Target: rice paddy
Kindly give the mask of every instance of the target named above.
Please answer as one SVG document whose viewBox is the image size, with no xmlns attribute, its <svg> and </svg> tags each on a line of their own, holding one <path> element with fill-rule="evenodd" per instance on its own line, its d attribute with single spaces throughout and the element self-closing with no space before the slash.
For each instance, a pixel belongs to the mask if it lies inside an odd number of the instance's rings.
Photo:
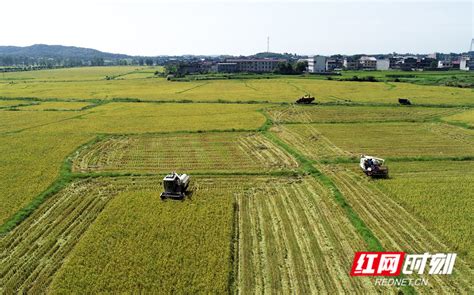
<svg viewBox="0 0 474 295">
<path fill-rule="evenodd" d="M 275 76 L 268 79 L 239 79 L 172 82 L 156 76 L 157 67 L 96 67 L 13 73 L 6 73 L 0 80 L 0 276 L 0 293 L 210 293 L 214 294 L 283 293 L 319 294 L 354 293 L 469 293 L 472 289 L 472 212 L 474 133 L 471 127 L 474 98 L 471 89 L 398 83 L 393 84 L 320 80 L 304 77 Z M 459 253 L 453 276 L 429 276 L 429 286 L 389 287 L 375 286 L 373 278 L 349 276 L 354 252 L 367 251 L 404 251 L 408 253 L 453 252 Z M 191 187 L 184 201 L 160 201 L 163 176 L 171 171 L 191 174 Z M 360 171 L 357 162 L 360 153 L 386 158 L 390 171 L 390 179 L 371 180 Z M 316 95 L 318 106 L 297 106 L 289 103 L 307 92 Z M 403 107 L 396 105 L 400 97 L 409 98 L 415 105 Z"/>
</svg>

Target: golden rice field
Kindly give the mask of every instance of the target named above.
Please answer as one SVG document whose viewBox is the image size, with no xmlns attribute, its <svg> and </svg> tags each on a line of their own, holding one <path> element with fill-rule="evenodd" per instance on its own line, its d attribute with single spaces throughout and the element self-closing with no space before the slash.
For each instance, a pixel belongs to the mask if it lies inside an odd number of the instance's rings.
<svg viewBox="0 0 474 295">
<path fill-rule="evenodd" d="M 26 205 L 37 195 L 44 191 L 58 177 L 60 167 L 66 157 L 82 145 L 93 139 L 100 133 L 131 133 L 193 131 L 216 129 L 257 129 L 264 123 L 265 119 L 263 115 L 255 111 L 259 105 L 178 104 L 118 103 L 110 103 L 99 107 L 77 112 L 58 111 L 54 112 L 42 111 L 33 112 L 27 111 L 0 111 L 0 186 L 2 190 L 0 197 L 0 223 L 4 222 L 13 214 Z M 21 185 L 26 183 L 30 185 Z"/>
<path fill-rule="evenodd" d="M 465 257 L 472 263 L 474 262 L 474 249 L 471 242 L 473 238 L 472 223 L 473 194 L 472 185 L 474 178 L 474 161 L 416 161 L 414 162 L 388 162 L 391 172 L 391 177 L 387 180 L 373 182 L 374 186 L 392 198 L 409 211 L 420 217 L 429 229 L 433 229 L 440 235 L 449 242 L 452 248 Z M 353 165 L 344 164 L 340 166 L 359 174 L 359 169 Z"/>
<path fill-rule="evenodd" d="M 466 110 L 463 112 L 455 114 L 451 116 L 446 117 L 443 119 L 449 122 L 460 123 L 469 125 L 472 128 L 474 128 L 474 110 L 470 109 L 471 110 Z"/>
<path fill-rule="evenodd" d="M 37 112 L 2 111 L 0 118 L 0 132 L 17 132 L 21 130 L 38 128 L 44 130 L 50 129 L 54 126 L 55 130 L 69 131 L 73 132 L 77 131 L 97 133 L 122 133 L 163 132 L 235 129 L 256 129 L 265 123 L 265 117 L 256 111 L 263 106 L 255 104 L 182 104 L 156 103 L 109 103 L 79 112 Z M 73 108 L 75 103 L 71 102 Z M 70 102 L 62 102 L 66 104 Z"/>
<path fill-rule="evenodd" d="M 368 123 L 346 124 L 294 124 L 275 127 L 273 131 L 288 143 L 294 145 L 307 156 L 316 160 L 327 159 L 332 159 L 340 157 L 357 157 L 362 154 L 375 155 L 383 158 L 406 157 L 429 157 L 468 156 L 474 155 L 474 130 L 438 123 L 417 123 L 396 122 L 392 123 Z"/>
<path fill-rule="evenodd" d="M 36 111 L 77 111 L 87 107 L 92 106 L 92 104 L 91 103 L 83 102 L 53 102 L 48 101 L 44 102 L 36 103 L 33 105 L 25 106 L 21 107 L 21 110 Z"/>
<path fill-rule="evenodd" d="M 0 110 L 3 109 L 20 106 L 26 106 L 34 104 L 36 104 L 36 103 L 23 100 L 0 100 Z"/>
<path fill-rule="evenodd" d="M 1 189 L 0 198 L 0 224 L 2 224 L 11 216 L 16 212 L 30 203 L 34 198 L 45 190 L 58 178 L 61 165 L 66 157 L 82 144 L 95 137 L 91 134 L 79 131 L 75 133 L 56 131 L 49 126 L 50 130 L 41 132 L 30 130 L 9 134 L 1 134 L 0 139 L 0 185 Z M 4 113 L 0 113 L 0 121 L 3 114 Z"/>
<path fill-rule="evenodd" d="M 399 162 L 390 163 L 390 168 L 393 172 L 389 181 L 376 182 L 377 186 L 394 198 L 407 209 L 421 217 L 429 227 L 433 228 L 447 240 L 457 252 L 468 257 L 474 265 L 474 233 L 472 228 L 474 201 L 474 191 L 472 186 L 474 182 L 474 161 L 440 161 L 438 162 Z"/>
<path fill-rule="evenodd" d="M 131 172 L 166 173 L 173 171 L 205 172 L 206 171 L 223 173 L 242 172 L 256 172 L 297 169 L 298 163 L 294 158 L 280 149 L 260 134 L 244 132 L 214 132 L 208 133 L 176 134 L 172 136 L 164 134 L 129 136 L 117 136 L 107 138 L 79 151 L 73 160 L 72 168 L 73 172 Z"/>
<path fill-rule="evenodd" d="M 318 165 L 319 169 L 334 181 L 337 187 L 344 196 L 348 203 L 378 238 L 384 249 L 399 250 L 409 253 L 423 253 L 428 252 L 435 253 L 460 252 L 459 245 L 454 246 L 447 240 L 442 238 L 434 228 L 432 223 L 427 223 L 419 214 L 404 206 L 399 201 L 399 196 L 395 196 L 380 188 L 379 184 L 384 186 L 386 180 L 374 181 L 366 177 L 362 172 L 352 165 L 348 170 L 344 165 Z M 472 260 L 468 257 L 461 255 L 457 258 L 455 276 L 441 276 L 419 275 L 429 280 L 429 286 L 415 288 L 420 293 L 433 294 L 433 292 L 451 294 L 467 294 L 471 288 L 472 276 Z M 427 187 L 420 186 L 418 195 L 425 204 L 423 211 L 428 212 L 432 207 L 437 207 L 434 211 L 448 210 L 445 205 L 450 206 L 447 201 L 435 203 L 428 202 L 423 195 L 433 190 L 422 190 Z M 409 180 L 401 180 L 394 187 L 398 190 L 405 190 L 399 187 L 410 183 Z M 436 173 L 431 176 L 428 169 L 426 182 L 432 176 L 431 184 L 438 180 Z M 395 169 L 400 170 L 402 163 L 395 165 L 390 161 L 391 173 Z M 435 186 L 446 192 L 449 188 L 444 185 Z M 468 215 L 463 228 L 470 227 L 470 223 Z M 446 216 L 451 213 L 451 219 L 456 218 L 452 211 L 442 214 Z M 469 237 L 465 235 L 463 244 L 470 243 Z M 451 232 L 445 232 L 446 235 L 451 235 Z M 464 211 L 469 213 L 469 208 Z M 398 172 L 394 172 L 396 178 Z M 440 196 L 435 199 L 448 196 Z M 460 206 L 456 204 L 453 208 Z M 472 186 L 468 190 L 472 191 Z M 434 163 L 443 163 L 438 161 Z M 392 182 L 391 178 L 388 183 Z"/>
<path fill-rule="evenodd" d="M 23 293 L 42 293 L 46 291 L 54 275 L 62 264 L 65 258 L 74 247 L 81 236 L 94 221 L 109 201 L 128 186 L 133 187 L 137 182 L 130 179 L 126 181 L 115 179 L 92 179 L 74 182 L 57 194 L 52 196 L 26 220 L 12 231 L 0 239 L 0 292 L 7 294 L 16 292 Z"/>
<path fill-rule="evenodd" d="M 361 103 L 380 103 L 397 104 L 400 97 L 411 99 L 414 104 L 473 105 L 474 93 L 469 89 L 438 86 L 423 86 L 406 83 L 394 83 L 395 87 L 389 86 L 384 83 L 331 81 L 307 78 L 296 78 L 278 77 L 270 79 L 218 80 L 183 82 L 168 81 L 163 78 L 154 78 L 154 71 L 162 71 L 159 67 L 150 68 L 128 67 L 94 67 L 11 73 L 6 73 L 4 78 L 0 79 L 0 96 L 12 98 L 24 97 L 74 99 L 104 99 L 131 98 L 147 100 L 163 100 L 167 101 L 178 100 L 209 101 L 225 100 L 230 101 L 255 101 L 292 102 L 302 95 L 308 93 L 314 94 L 319 102 L 346 103 L 356 102 Z M 115 77 L 111 80 L 106 80 L 105 76 Z"/>
<path fill-rule="evenodd" d="M 31 82 L 39 81 L 44 82 L 60 81 L 103 80 L 108 76 L 111 77 L 125 75 L 129 73 L 149 71 L 155 71 L 159 69 L 159 67 L 120 66 L 105 66 L 103 67 L 83 67 L 45 70 L 9 72 L 0 75 L 0 82 L 20 81 Z"/>
<path fill-rule="evenodd" d="M 393 106 L 389 107 L 383 107 L 355 106 L 351 107 L 331 106 L 304 106 L 293 105 L 268 108 L 267 112 L 275 123 L 312 123 L 369 122 L 400 121 L 420 121 L 429 120 L 459 113 L 463 110 L 454 108 L 433 108 Z"/>
<path fill-rule="evenodd" d="M 72 120 L 72 124 L 60 128 L 65 130 L 74 131 L 74 129 L 85 130 L 96 133 L 133 133 L 156 132 L 197 131 L 213 130 L 250 129 L 252 130 L 258 128 L 265 123 L 265 117 L 257 111 L 262 106 L 255 104 L 180 104 L 158 103 L 108 103 L 82 112 L 79 118 Z"/>
<path fill-rule="evenodd" d="M 470 89 L 395 83 L 342 82 L 299 77 L 278 77 L 270 79 L 217 80 L 186 82 L 172 82 L 154 76 L 161 67 L 97 67 L 11 73 L 0 76 L 0 279 L 0 294 L 24 293 L 39 294 L 89 293 L 268 294 L 396 294 L 416 292 L 422 294 L 472 294 L 473 262 L 472 232 L 474 131 L 470 126 L 473 121 L 474 92 Z M 408 253 L 458 252 L 454 276 L 427 276 L 430 285 L 411 288 L 394 288 L 374 286 L 374 278 L 349 276 L 354 252 L 376 249 L 382 251 L 404 251 Z M 173 170 L 191 174 L 191 190 L 184 201 L 160 201 L 163 175 Z M 390 179 L 371 180 L 360 171 L 356 160 L 361 153 L 386 158 L 390 171 Z M 284 104 L 310 92 L 323 104 L 308 106 Z M 396 106 L 399 96 L 408 98 L 416 105 L 409 107 Z"/>
<path fill-rule="evenodd" d="M 89 229 L 79 241 L 53 279 L 49 291 L 53 293 L 76 292 L 83 293 L 119 293 L 125 290 L 129 292 L 160 293 L 226 293 L 229 287 L 228 283 L 232 270 L 230 241 L 232 234 L 233 214 L 232 191 L 240 190 L 238 180 L 214 177 L 210 179 L 193 179 L 193 197 L 183 202 L 162 202 L 157 194 L 158 188 L 148 185 L 118 195 L 112 199 Z M 131 183 L 140 181 L 127 179 L 128 187 L 132 187 Z M 150 181 L 159 186 L 158 179 L 154 178 Z"/>
</svg>

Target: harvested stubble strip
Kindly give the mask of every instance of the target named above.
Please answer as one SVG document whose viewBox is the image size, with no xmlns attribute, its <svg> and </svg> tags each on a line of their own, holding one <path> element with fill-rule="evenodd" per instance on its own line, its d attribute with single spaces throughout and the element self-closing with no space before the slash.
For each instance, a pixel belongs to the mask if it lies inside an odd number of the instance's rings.
<svg viewBox="0 0 474 295">
<path fill-rule="evenodd" d="M 298 162 L 290 155 L 273 144 L 260 134 L 245 132 L 212 132 L 210 133 L 182 134 L 164 134 L 109 137 L 89 147 L 80 151 L 73 161 L 73 172 L 150 172 L 159 173 L 184 170 L 190 172 L 196 171 L 245 172 L 278 171 L 298 168 Z"/>
<path fill-rule="evenodd" d="M 444 253 L 453 252 L 443 241 L 423 225 L 418 219 L 380 190 L 378 189 L 366 179 L 358 176 L 353 172 L 342 169 L 336 169 L 332 166 L 320 166 L 323 172 L 333 179 L 335 183 L 347 199 L 349 203 L 380 240 L 385 249 L 389 249 L 392 251 L 404 251 L 409 253 L 440 252 Z M 472 277 L 472 271 L 468 265 L 463 260 L 458 257 L 456 261 L 456 267 L 457 271 L 455 276 L 429 276 L 430 287 L 417 286 L 417 291 L 424 293 L 432 293 L 433 289 L 449 294 L 458 293 L 466 293 L 470 288 L 470 277 Z"/>
<path fill-rule="evenodd" d="M 334 201 L 328 189 L 312 176 L 270 183 L 237 195 L 239 209 L 239 248 L 237 293 L 243 294 L 259 292 L 336 293 L 347 293 L 387 291 L 390 289 L 378 289 L 367 279 L 354 279 L 349 276 L 347 270 L 351 265 L 354 252 L 365 249 L 365 244 L 353 227 L 343 211 Z"/>
</svg>

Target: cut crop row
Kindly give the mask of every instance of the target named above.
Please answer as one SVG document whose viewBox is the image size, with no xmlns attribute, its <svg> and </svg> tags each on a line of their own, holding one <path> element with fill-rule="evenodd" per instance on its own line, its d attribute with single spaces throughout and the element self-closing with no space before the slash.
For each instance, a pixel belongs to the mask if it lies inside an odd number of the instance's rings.
<svg viewBox="0 0 474 295">
<path fill-rule="evenodd" d="M 125 136 L 109 137 L 80 152 L 73 161 L 73 172 L 155 172 L 184 171 L 188 172 L 199 171 L 230 172 L 260 172 L 274 170 L 293 169 L 297 168 L 297 162 L 289 155 L 277 147 L 259 134 L 238 132 L 218 132 L 214 133 L 176 134 Z"/>
<path fill-rule="evenodd" d="M 44 292 L 51 282 L 53 275 L 61 265 L 64 259 L 82 235 L 106 205 L 108 201 L 120 192 L 129 189 L 150 189 L 157 190 L 160 183 L 140 178 L 131 178 L 123 179 L 116 178 L 112 179 L 91 179 L 81 180 L 71 183 L 67 188 L 52 196 L 36 211 L 12 231 L 5 236 L 0 238 L 0 293 L 40 293 Z"/>
<path fill-rule="evenodd" d="M 350 278 L 349 273 L 355 251 L 362 251 L 366 249 L 366 245 L 350 223 L 343 211 L 333 200 L 330 192 L 322 184 L 312 177 L 272 182 L 238 194 L 239 232 L 237 294 L 270 293 L 327 294 L 389 291 L 389 289 L 377 289 L 368 278 Z"/>
</svg>

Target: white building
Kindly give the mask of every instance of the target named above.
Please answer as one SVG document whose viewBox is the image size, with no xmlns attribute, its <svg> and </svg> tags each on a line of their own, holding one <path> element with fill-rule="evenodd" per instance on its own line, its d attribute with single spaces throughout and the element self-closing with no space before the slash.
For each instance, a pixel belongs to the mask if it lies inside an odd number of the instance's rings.
<svg viewBox="0 0 474 295">
<path fill-rule="evenodd" d="M 308 58 L 308 72 L 313 73 L 325 72 L 326 70 L 326 62 L 327 58 L 325 56 L 321 56 L 317 55 L 318 56 L 315 56 Z"/>
<path fill-rule="evenodd" d="M 437 69 L 438 68 L 452 68 L 453 66 L 453 65 L 452 61 L 448 60 L 442 60 L 438 61 Z"/>
<path fill-rule="evenodd" d="M 376 62 L 376 70 L 385 71 L 385 70 L 389 70 L 390 66 L 390 60 L 388 59 L 377 59 Z"/>
<path fill-rule="evenodd" d="M 474 71 L 474 59 L 469 57 L 462 57 L 460 61 L 460 70 L 469 71 Z"/>
<path fill-rule="evenodd" d="M 359 61 L 361 65 L 362 69 L 367 70 L 375 70 L 376 68 L 377 60 L 375 57 L 363 56 L 359 59 Z"/>
</svg>

